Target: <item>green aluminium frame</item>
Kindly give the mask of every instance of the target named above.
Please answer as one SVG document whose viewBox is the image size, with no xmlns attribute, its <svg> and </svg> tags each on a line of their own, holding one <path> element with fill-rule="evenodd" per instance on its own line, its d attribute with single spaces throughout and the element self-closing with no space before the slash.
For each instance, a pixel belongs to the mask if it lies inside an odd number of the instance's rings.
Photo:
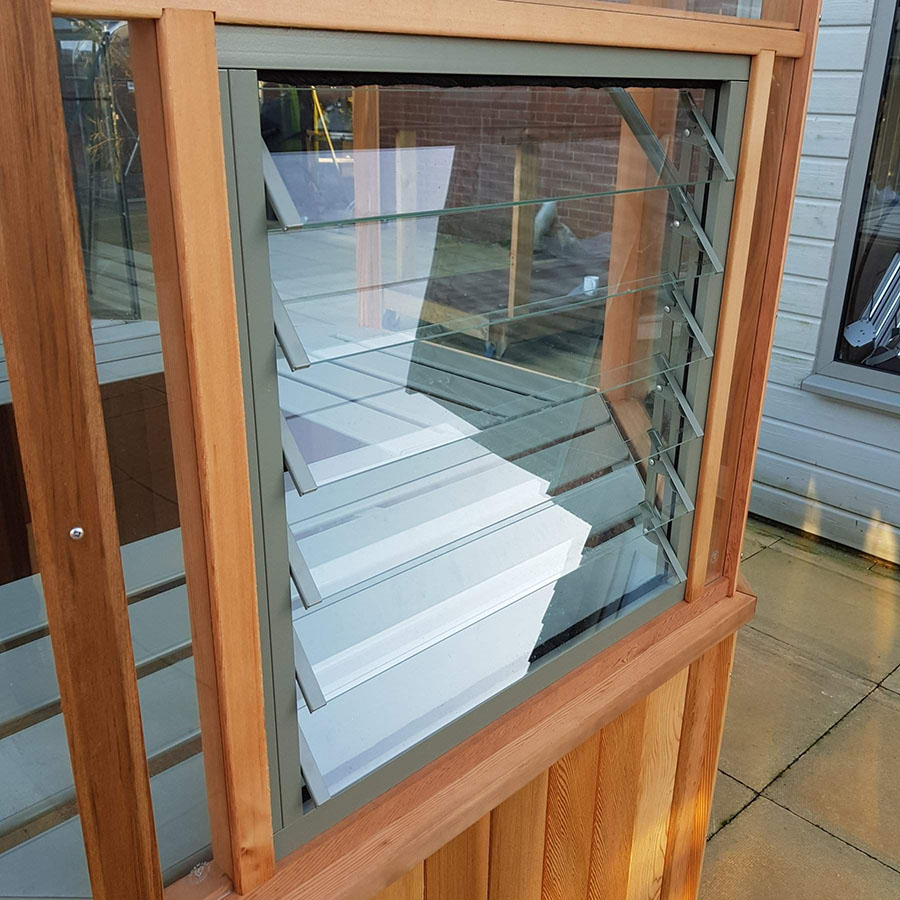
<svg viewBox="0 0 900 900">
<path fill-rule="evenodd" d="M 253 509 L 270 780 L 276 857 L 283 857 L 629 633 L 683 599 L 684 583 L 673 586 L 568 644 L 518 681 L 317 807 L 303 810 L 288 558 L 273 315 L 267 239 L 266 207 L 259 128 L 258 69 L 424 75 L 455 74 L 540 78 L 600 79 L 616 83 L 706 87 L 703 112 L 731 169 L 737 169 L 751 58 L 740 56 L 467 39 L 219 26 L 216 30 L 247 427 Z M 734 180 L 719 180 L 703 187 L 702 206 L 705 232 L 718 259 L 726 260 L 734 190 Z M 723 276 L 721 272 L 701 278 L 694 296 L 693 314 L 710 343 L 716 332 Z M 705 419 L 711 365 L 689 366 L 685 390 L 700 421 Z M 674 462 L 688 493 L 696 496 L 702 439 L 679 448 Z M 687 567 L 693 516 L 690 512 L 669 524 L 668 539 L 682 567 Z"/>
</svg>

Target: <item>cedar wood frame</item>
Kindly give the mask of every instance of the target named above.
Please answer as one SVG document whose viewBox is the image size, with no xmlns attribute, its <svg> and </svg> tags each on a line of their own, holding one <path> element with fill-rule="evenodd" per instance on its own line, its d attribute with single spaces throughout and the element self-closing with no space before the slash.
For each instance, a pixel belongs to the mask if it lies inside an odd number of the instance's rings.
<svg viewBox="0 0 900 900">
<path fill-rule="evenodd" d="M 775 20 L 757 21 L 591 0 L 380 0 L 171 0 L 166 6 L 146 0 L 6 0 L 0 13 L 0 102 L 8 122 L 0 155 L 0 221 L 17 223 L 0 231 L 0 319 L 94 900 L 211 900 L 235 893 L 259 899 L 361 900 L 385 886 L 675 673 L 690 665 L 689 695 L 718 690 L 697 658 L 728 638 L 752 615 L 755 599 L 737 578 L 809 88 L 820 0 L 762 0 Z M 214 31 L 216 22 L 437 35 L 741 54 L 752 60 L 685 599 L 274 865 L 248 468 Z M 109 468 L 55 58 L 51 15 L 129 19 L 138 108 L 197 678 L 214 862 L 203 881 L 188 876 L 164 890 L 159 867 Z M 685 718 L 699 743 L 677 775 L 669 851 L 696 889 L 710 792 L 698 790 L 715 772 L 719 729 Z M 79 543 L 67 538 L 75 523 L 86 529 Z"/>
</svg>

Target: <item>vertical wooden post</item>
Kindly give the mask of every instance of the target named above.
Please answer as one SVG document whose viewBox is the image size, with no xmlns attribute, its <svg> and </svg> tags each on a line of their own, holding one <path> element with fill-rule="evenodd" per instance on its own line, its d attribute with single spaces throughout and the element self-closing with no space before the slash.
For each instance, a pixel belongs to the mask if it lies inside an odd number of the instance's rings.
<svg viewBox="0 0 900 900">
<path fill-rule="evenodd" d="M 270 878 L 274 865 L 247 449 L 228 212 L 213 13 L 165 9 L 160 20 L 131 23 L 131 45 L 161 333 L 179 501 L 214 858 L 241 894 Z"/>
<path fill-rule="evenodd" d="M 689 669 L 678 760 L 671 806 L 661 900 L 695 900 L 698 892 L 710 812 L 715 782 L 736 638 L 733 634 L 710 649 L 691 665 Z"/>
<path fill-rule="evenodd" d="M 0 100 L 5 114 L 0 163 L 0 321 L 64 719 L 94 900 L 160 900 L 162 889 L 108 455 L 94 353 L 49 3 L 32 0 L 7 0 L 0 10 Z M 84 529 L 81 540 L 71 539 L 70 528 Z"/>
<path fill-rule="evenodd" d="M 381 211 L 380 165 L 378 150 L 380 146 L 380 94 L 377 85 L 353 89 L 353 142 L 354 160 L 353 164 L 355 217 L 378 216 Z M 382 291 L 381 222 L 355 224 L 358 312 L 358 325 L 379 330 L 382 326 L 383 302 Z"/>
<path fill-rule="evenodd" d="M 764 50 L 753 58 L 751 70 L 729 239 L 729 250 L 725 271 L 708 403 L 686 588 L 686 600 L 692 601 L 700 597 L 707 581 L 713 521 L 727 419 L 731 379 L 735 357 L 741 308 L 749 257 L 750 244 L 775 58 L 774 51 Z"/>
<path fill-rule="evenodd" d="M 745 525 L 749 507 L 753 469 L 757 448 L 776 317 L 786 256 L 812 74 L 821 0 L 803 0 L 800 28 L 807 36 L 808 43 L 803 57 L 797 60 L 778 60 L 780 77 L 770 108 L 770 137 L 765 176 L 757 195 L 757 216 L 751 241 L 752 258 L 757 261 L 754 286 L 759 295 L 759 313 L 755 327 L 742 328 L 742 335 L 746 335 L 745 350 L 735 368 L 735 379 L 746 372 L 746 379 L 741 379 L 742 393 L 732 401 L 732 412 L 744 405 L 743 416 L 733 427 L 734 443 L 728 447 L 734 471 L 723 514 L 728 519 L 720 525 L 726 536 L 717 543 L 725 543 L 723 569 L 732 591 L 736 587 Z"/>
</svg>

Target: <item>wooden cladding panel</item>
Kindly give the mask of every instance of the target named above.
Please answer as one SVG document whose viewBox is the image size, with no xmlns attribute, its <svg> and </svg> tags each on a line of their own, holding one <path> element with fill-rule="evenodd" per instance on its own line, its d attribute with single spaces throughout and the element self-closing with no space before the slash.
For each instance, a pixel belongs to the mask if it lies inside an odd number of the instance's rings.
<svg viewBox="0 0 900 900">
<path fill-rule="evenodd" d="M 489 900 L 541 900 L 549 779 L 549 769 L 540 775 L 491 811 Z"/>
<path fill-rule="evenodd" d="M 0 5 L 0 98 L 5 116 L 0 166 L 0 322 L 55 665 L 93 897 L 102 900 L 161 898 L 162 888 L 106 438 L 94 352 L 50 10 L 46 0 L 11 0 Z M 69 538 L 74 525 L 84 529 L 80 541 Z"/>
<path fill-rule="evenodd" d="M 374 900 L 651 900 L 691 900 L 696 896 L 717 760 L 735 638 L 730 635 L 563 757 L 381 893 Z"/>
<path fill-rule="evenodd" d="M 425 860 L 424 869 L 425 895 L 432 900 L 488 900 L 489 864 L 491 841 L 491 817 L 489 813 L 482 818 Z"/>
</svg>

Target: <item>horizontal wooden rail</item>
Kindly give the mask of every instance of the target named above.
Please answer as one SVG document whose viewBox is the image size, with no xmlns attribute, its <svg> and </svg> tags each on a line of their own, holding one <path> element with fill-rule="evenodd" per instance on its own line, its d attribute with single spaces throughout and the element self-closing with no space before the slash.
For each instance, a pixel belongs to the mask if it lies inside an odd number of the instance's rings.
<svg viewBox="0 0 900 900">
<path fill-rule="evenodd" d="M 218 23 L 406 34 L 485 38 L 750 55 L 766 49 L 787 57 L 801 57 L 807 42 L 803 32 L 735 23 L 722 16 L 720 22 L 642 14 L 638 7 L 618 10 L 556 6 L 552 11 L 536 3 L 513 0 L 457 0 L 452 4 L 433 0 L 385 0 L 376 4 L 362 0 L 241 0 L 123 0 L 52 0 L 53 14 L 64 16 L 114 18 L 160 18 L 163 8 L 212 11 Z"/>
</svg>

